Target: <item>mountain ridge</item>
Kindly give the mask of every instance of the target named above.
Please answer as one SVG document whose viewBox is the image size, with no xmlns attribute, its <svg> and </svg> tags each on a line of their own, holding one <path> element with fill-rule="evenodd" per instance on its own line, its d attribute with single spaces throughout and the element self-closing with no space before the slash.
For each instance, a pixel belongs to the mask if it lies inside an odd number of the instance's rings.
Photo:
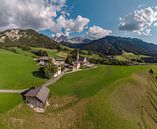
<svg viewBox="0 0 157 129">
<path fill-rule="evenodd" d="M 48 37 L 42 34 L 40 34 L 34 30 L 30 29 L 23 30 L 21 29 L 8 29 L 10 30 L 6 30 L 2 32 L 0 32 L 0 46 L 4 47 L 15 46 L 21 45 L 33 47 L 37 47 L 52 48 L 56 48 L 56 47 L 58 44 L 54 41 L 52 40 Z"/>
<path fill-rule="evenodd" d="M 52 48 L 56 48 L 60 45 L 64 45 L 69 47 L 82 49 L 101 54 L 106 55 L 121 55 L 123 52 L 124 51 L 133 53 L 138 55 L 138 54 L 157 57 L 157 45 L 155 44 L 146 42 L 140 39 L 135 38 L 123 37 L 107 36 L 103 38 L 96 40 L 91 41 L 93 40 L 84 39 L 80 37 L 74 37 L 69 39 L 74 42 L 69 42 L 69 40 L 66 40 L 66 42 L 62 42 L 58 43 L 50 38 L 31 29 L 24 30 L 20 29 L 12 29 L 1 32 L 0 33 L 0 47 L 9 47 L 22 45 L 25 46 L 35 47 Z M 82 41 L 87 41 L 83 43 L 82 42 Z M 69 38 L 67 37 L 66 37 L 67 39 Z"/>
<path fill-rule="evenodd" d="M 65 35 L 62 35 L 58 36 L 54 36 L 52 39 L 57 42 L 60 43 L 65 43 L 78 44 L 84 44 L 89 43 L 93 40 L 83 38 L 79 36 L 73 37 L 71 37 L 71 38 Z"/>
<path fill-rule="evenodd" d="M 123 37 L 110 36 L 106 36 L 106 37 L 96 40 L 94 40 L 87 44 L 78 44 L 76 45 L 68 43 L 64 43 L 62 44 L 66 45 L 70 47 L 83 49 L 99 53 L 106 55 L 120 55 L 124 52 L 122 51 L 131 52 L 135 54 L 139 54 L 151 56 L 157 56 L 157 45 L 155 44 L 146 42 L 140 39 L 135 38 Z"/>
</svg>

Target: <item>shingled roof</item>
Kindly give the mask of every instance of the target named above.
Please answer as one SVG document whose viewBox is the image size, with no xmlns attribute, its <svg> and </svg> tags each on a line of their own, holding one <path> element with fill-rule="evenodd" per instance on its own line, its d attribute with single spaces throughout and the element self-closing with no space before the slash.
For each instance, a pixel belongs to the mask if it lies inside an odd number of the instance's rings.
<svg viewBox="0 0 157 129">
<path fill-rule="evenodd" d="M 49 89 L 46 87 L 38 87 L 33 89 L 32 89 L 25 94 L 24 96 L 32 97 L 36 97 L 37 98 L 44 103 L 45 103 L 48 97 L 49 93 Z"/>
<path fill-rule="evenodd" d="M 81 56 L 79 56 L 79 61 L 84 61 L 85 57 Z"/>
<path fill-rule="evenodd" d="M 48 61 L 50 58 L 47 56 L 42 56 L 44 57 L 40 57 L 39 60 L 44 60 Z"/>
</svg>

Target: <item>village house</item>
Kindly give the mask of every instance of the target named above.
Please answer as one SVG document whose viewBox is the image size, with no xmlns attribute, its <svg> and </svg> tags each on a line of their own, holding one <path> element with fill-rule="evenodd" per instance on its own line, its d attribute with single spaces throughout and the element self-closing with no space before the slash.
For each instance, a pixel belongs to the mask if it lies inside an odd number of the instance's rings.
<svg viewBox="0 0 157 129">
<path fill-rule="evenodd" d="M 88 64 L 87 58 L 82 56 L 79 56 L 78 62 L 79 61 L 81 65 L 85 65 Z"/>
<path fill-rule="evenodd" d="M 38 57 L 37 62 L 39 62 L 39 64 L 43 66 L 44 65 L 49 64 L 47 63 L 51 60 L 50 59 L 48 56 L 44 56 L 39 58 Z"/>
<path fill-rule="evenodd" d="M 65 59 L 61 58 L 54 58 L 53 61 L 54 64 L 58 66 L 65 65 Z"/>
<path fill-rule="evenodd" d="M 62 72 L 61 67 L 59 67 L 58 66 L 57 71 L 54 75 L 54 77 L 55 77 L 59 76 Z"/>
<path fill-rule="evenodd" d="M 88 62 L 86 57 L 80 56 L 80 55 L 78 51 L 76 57 L 76 62 L 79 62 L 81 66 L 85 66 L 86 65 L 90 63 Z"/>
<path fill-rule="evenodd" d="M 28 91 L 28 92 L 23 95 L 26 103 L 33 109 L 37 112 L 44 112 L 47 104 L 48 104 L 49 89 L 46 87 L 39 87 L 31 89 Z"/>
<path fill-rule="evenodd" d="M 84 66 L 88 64 L 88 62 L 86 58 L 86 57 L 79 56 L 78 58 L 77 56 L 77 60 L 73 63 L 72 70 L 74 71 L 80 69 L 81 66 Z"/>
<path fill-rule="evenodd" d="M 77 61 L 73 64 L 72 69 L 74 71 L 80 69 L 81 65 L 80 62 Z"/>
</svg>

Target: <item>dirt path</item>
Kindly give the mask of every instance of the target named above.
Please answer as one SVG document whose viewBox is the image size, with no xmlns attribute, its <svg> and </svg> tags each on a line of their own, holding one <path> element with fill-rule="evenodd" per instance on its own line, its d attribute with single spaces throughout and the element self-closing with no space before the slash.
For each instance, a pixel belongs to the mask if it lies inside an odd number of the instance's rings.
<svg viewBox="0 0 157 129">
<path fill-rule="evenodd" d="M 63 77 L 68 70 L 69 69 L 65 69 L 60 75 L 55 78 L 53 78 L 49 80 L 44 84 L 41 86 L 48 87 L 50 85 L 54 84 L 56 82 Z"/>
<path fill-rule="evenodd" d="M 25 91 L 27 89 L 22 89 L 24 90 L 0 90 L 0 93 L 21 93 Z"/>
</svg>

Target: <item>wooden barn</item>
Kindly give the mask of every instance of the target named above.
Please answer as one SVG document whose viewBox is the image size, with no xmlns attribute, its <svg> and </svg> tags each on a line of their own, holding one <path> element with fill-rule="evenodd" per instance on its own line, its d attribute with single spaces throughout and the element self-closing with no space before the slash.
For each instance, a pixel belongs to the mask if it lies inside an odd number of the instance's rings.
<svg viewBox="0 0 157 129">
<path fill-rule="evenodd" d="M 25 102 L 32 108 L 36 111 L 39 112 L 43 112 L 45 111 L 45 107 L 46 107 L 49 94 L 49 89 L 46 87 L 36 87 L 38 88 L 31 89 L 25 94 L 24 95 Z"/>
</svg>

